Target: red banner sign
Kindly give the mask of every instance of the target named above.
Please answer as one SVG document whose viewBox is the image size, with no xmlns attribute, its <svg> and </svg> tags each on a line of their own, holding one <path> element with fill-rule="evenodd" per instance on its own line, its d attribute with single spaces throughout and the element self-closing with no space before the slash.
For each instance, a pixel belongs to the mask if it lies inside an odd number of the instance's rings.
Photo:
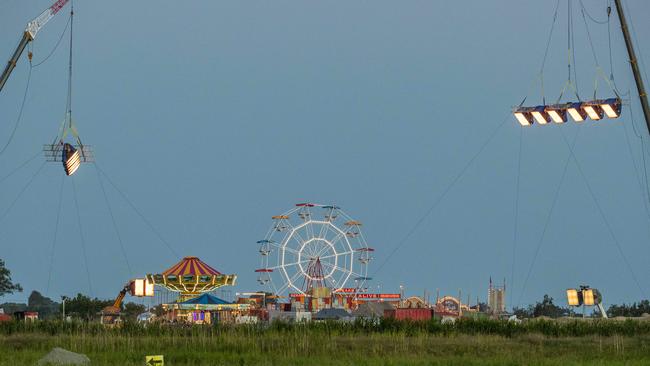
<svg viewBox="0 0 650 366">
<path fill-rule="evenodd" d="M 340 288 L 333 292 L 338 293 L 352 293 L 356 292 L 357 289 L 353 288 Z"/>
<path fill-rule="evenodd" d="M 356 297 L 360 299 L 399 299 L 401 298 L 400 294 L 387 294 L 389 293 L 381 294 L 377 294 L 361 293 L 363 294 L 358 294 Z"/>
</svg>

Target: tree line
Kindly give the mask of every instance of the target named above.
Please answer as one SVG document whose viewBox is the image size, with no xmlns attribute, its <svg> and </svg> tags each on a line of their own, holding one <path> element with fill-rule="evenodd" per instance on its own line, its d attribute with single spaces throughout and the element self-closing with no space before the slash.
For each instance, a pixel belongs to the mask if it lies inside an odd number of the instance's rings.
<svg viewBox="0 0 650 366">
<path fill-rule="evenodd" d="M 32 291 L 27 304 L 19 303 L 6 303 L 0 304 L 5 313 L 12 314 L 17 311 L 37 311 L 40 318 L 44 319 L 61 316 L 62 312 L 62 303 L 58 303 L 36 291 Z M 574 308 L 558 306 L 554 303 L 554 299 L 548 295 L 544 295 L 542 300 L 525 308 L 513 307 L 513 314 L 520 318 L 534 318 L 543 316 L 553 318 L 576 316 L 577 312 Z M 98 313 L 104 308 L 113 304 L 113 300 L 105 300 L 94 298 L 78 293 L 75 297 L 67 299 L 65 303 L 66 314 L 80 319 L 89 320 L 96 318 Z M 642 300 L 638 303 L 615 305 L 611 305 L 607 311 L 608 316 L 613 317 L 619 316 L 630 317 L 639 317 L 650 313 L 650 300 Z M 0 297 L 17 292 L 22 292 L 22 285 L 12 282 L 10 272 L 5 266 L 4 260 L 0 259 Z M 146 310 L 144 305 L 130 302 L 122 304 L 121 311 L 124 317 L 134 319 Z M 599 314 L 593 312 L 590 316 L 598 316 Z"/>
</svg>

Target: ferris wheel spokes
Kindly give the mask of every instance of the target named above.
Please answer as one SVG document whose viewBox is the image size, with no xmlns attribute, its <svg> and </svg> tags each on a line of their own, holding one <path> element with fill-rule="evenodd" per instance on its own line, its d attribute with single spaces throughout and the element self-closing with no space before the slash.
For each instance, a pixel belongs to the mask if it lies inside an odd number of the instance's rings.
<svg viewBox="0 0 650 366">
<path fill-rule="evenodd" d="M 300 203 L 290 210 L 281 215 L 273 216 L 273 224 L 264 240 L 269 241 L 260 243 L 260 252 L 262 259 L 262 268 L 266 270 L 263 274 L 270 278 L 264 281 L 266 286 L 271 286 L 278 295 L 294 290 L 303 294 L 310 294 L 312 288 L 326 286 L 341 288 L 352 278 L 366 278 L 370 254 L 360 229 L 361 223 L 350 217 L 337 206 L 306 203 Z M 314 212 L 313 207 L 321 208 L 325 212 Z"/>
</svg>

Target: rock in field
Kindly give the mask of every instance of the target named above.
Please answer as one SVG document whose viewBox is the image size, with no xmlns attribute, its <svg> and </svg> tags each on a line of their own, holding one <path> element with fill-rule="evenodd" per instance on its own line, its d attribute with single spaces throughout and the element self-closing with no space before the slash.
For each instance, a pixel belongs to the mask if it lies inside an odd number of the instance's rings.
<svg viewBox="0 0 650 366">
<path fill-rule="evenodd" d="M 46 355 L 38 361 L 38 365 L 90 365 L 90 359 L 86 355 L 75 353 L 58 347 L 53 349 Z"/>
</svg>

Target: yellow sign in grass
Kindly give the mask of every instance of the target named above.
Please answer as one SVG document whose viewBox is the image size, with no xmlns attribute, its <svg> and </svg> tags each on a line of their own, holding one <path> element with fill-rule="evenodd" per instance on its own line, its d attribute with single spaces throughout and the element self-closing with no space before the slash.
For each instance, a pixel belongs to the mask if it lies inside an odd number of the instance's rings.
<svg viewBox="0 0 650 366">
<path fill-rule="evenodd" d="M 145 356 L 145 361 L 147 366 L 164 366 L 164 356 L 162 355 L 151 355 L 149 356 Z"/>
</svg>

